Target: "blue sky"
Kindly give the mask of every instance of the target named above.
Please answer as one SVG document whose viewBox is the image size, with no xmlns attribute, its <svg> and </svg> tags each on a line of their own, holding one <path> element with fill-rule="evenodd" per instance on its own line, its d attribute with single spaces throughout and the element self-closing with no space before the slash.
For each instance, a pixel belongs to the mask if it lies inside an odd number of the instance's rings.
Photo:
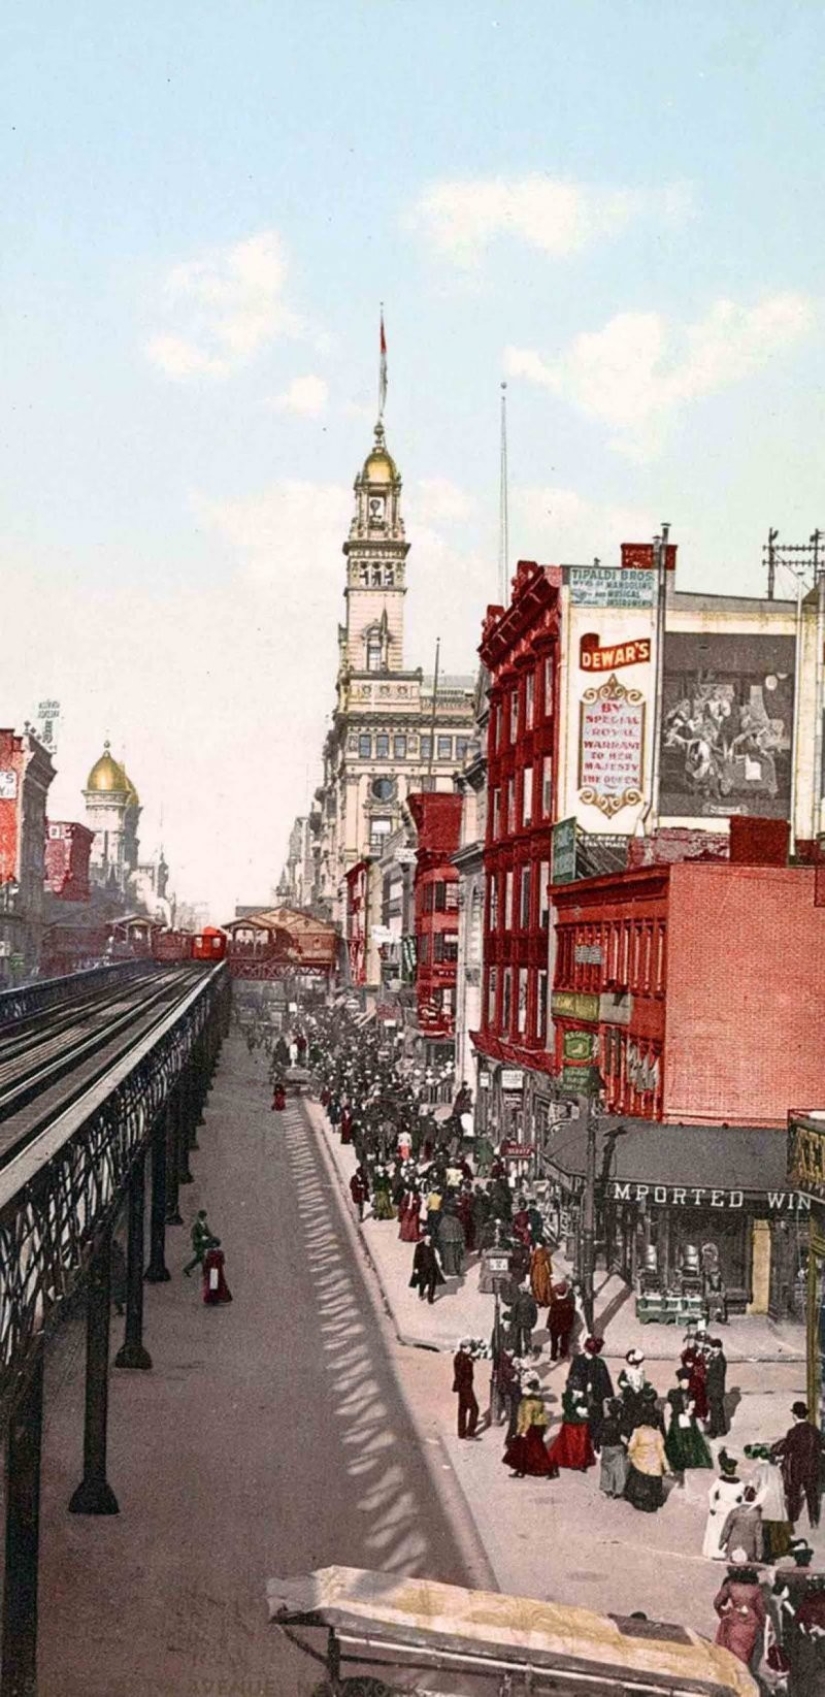
<svg viewBox="0 0 825 1697">
<path fill-rule="evenodd" d="M 144 850 L 162 827 L 178 893 L 210 900 L 217 918 L 235 901 L 265 897 L 279 870 L 291 817 L 307 803 L 330 710 L 352 480 L 369 446 L 376 396 L 378 300 L 385 302 L 389 358 L 388 441 L 402 469 L 409 540 L 408 661 L 429 664 L 437 633 L 449 670 L 472 670 L 480 613 L 496 592 L 499 382 L 508 379 L 512 559 L 616 559 L 619 546 L 670 520 L 684 586 L 758 591 L 767 525 L 800 542 L 825 518 L 821 497 L 822 8 L 817 5 L 618 3 L 433 4 L 430 0 L 321 4 L 36 4 L 4 22 L 0 236 L 4 406 L 0 462 L 6 619 L 15 636 L 0 669 L 0 719 L 19 725 L 44 694 L 64 703 L 53 814 L 76 817 L 85 774 L 108 734 L 142 792 Z"/>
</svg>

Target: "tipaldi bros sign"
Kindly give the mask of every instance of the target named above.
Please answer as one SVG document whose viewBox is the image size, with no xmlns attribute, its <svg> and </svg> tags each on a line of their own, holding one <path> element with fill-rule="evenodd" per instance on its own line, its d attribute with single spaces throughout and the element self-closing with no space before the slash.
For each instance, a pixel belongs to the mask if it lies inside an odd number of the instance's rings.
<svg viewBox="0 0 825 1697">
<path fill-rule="evenodd" d="M 788 1147 L 788 1181 L 795 1189 L 815 1201 L 825 1202 L 825 1117 L 790 1113 L 789 1118 Z"/>
</svg>

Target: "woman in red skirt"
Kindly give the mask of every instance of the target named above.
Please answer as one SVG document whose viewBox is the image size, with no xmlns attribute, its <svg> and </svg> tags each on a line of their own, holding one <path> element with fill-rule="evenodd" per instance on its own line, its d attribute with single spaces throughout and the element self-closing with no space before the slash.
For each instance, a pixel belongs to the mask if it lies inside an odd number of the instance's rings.
<svg viewBox="0 0 825 1697">
<path fill-rule="evenodd" d="M 231 1302 L 232 1298 L 224 1274 L 225 1257 L 218 1240 L 214 1240 L 212 1246 L 206 1252 L 203 1262 L 203 1281 L 202 1288 L 203 1302 L 207 1305 L 217 1305 Z"/>
<path fill-rule="evenodd" d="M 423 1235 L 420 1224 L 421 1197 L 419 1192 L 413 1188 L 407 1188 L 404 1193 L 398 1208 L 399 1228 L 399 1240 L 409 1243 L 416 1243 L 420 1241 Z"/>
<path fill-rule="evenodd" d="M 536 1375 L 530 1374 L 523 1379 L 523 1394 L 519 1403 L 516 1436 L 508 1443 L 502 1458 L 503 1464 L 511 1468 L 515 1478 L 530 1476 L 553 1478 L 558 1476 L 558 1469 L 549 1457 L 544 1437 L 548 1419 L 540 1393 L 540 1382 Z"/>
<path fill-rule="evenodd" d="M 562 1397 L 562 1409 L 563 1423 L 548 1452 L 550 1461 L 558 1468 L 585 1471 L 597 1463 L 588 1424 L 588 1407 L 586 1398 L 581 1391 L 572 1387 L 565 1390 Z"/>
</svg>

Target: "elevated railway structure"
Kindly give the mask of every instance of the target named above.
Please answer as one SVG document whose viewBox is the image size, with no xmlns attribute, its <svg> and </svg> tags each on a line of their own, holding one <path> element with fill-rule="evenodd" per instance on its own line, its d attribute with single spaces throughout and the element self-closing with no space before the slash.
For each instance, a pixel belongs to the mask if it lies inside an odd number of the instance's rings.
<svg viewBox="0 0 825 1697">
<path fill-rule="evenodd" d="M 5 1577 L 0 1634 L 0 1697 L 37 1697 L 36 1665 L 40 1474 L 45 1349 L 50 1335 L 77 1296 L 86 1296 L 86 1358 L 83 1476 L 67 1505 L 71 1513 L 97 1515 L 119 1512 L 106 1472 L 112 1232 L 125 1206 L 128 1226 L 124 1336 L 114 1366 L 147 1371 L 153 1363 L 144 1343 L 144 1282 L 166 1281 L 165 1238 L 167 1224 L 180 1222 L 179 1187 L 193 1180 L 188 1162 L 229 1015 L 230 983 L 226 965 L 189 962 L 165 966 L 145 961 L 122 963 L 0 995 L 0 1427 L 5 1435 Z M 149 1256 L 145 1256 L 146 1163 L 151 1169 Z"/>
</svg>

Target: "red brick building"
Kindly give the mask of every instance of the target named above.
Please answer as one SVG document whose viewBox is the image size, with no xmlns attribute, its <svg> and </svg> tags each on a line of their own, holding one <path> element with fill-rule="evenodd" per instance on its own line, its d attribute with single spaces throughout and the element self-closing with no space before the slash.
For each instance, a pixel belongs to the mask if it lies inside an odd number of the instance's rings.
<svg viewBox="0 0 825 1697">
<path fill-rule="evenodd" d="M 28 729 L 19 735 L 11 729 L 0 729 L 0 983 L 18 980 L 39 967 L 44 918 L 44 850 L 47 797 L 54 770 L 49 753 Z"/>
<path fill-rule="evenodd" d="M 362 859 L 345 873 L 347 914 L 346 923 L 346 934 L 349 965 L 349 981 L 355 987 L 363 987 L 367 981 L 367 926 L 369 922 L 369 864 Z"/>
<path fill-rule="evenodd" d="M 45 857 L 45 888 L 63 901 L 84 902 L 89 900 L 90 892 L 89 868 L 91 848 L 95 833 L 77 822 L 49 822 L 46 828 Z"/>
<path fill-rule="evenodd" d="M 481 1030 L 472 1036 L 479 1055 L 487 1057 L 487 1089 L 479 1101 L 483 1117 L 502 1071 L 517 1078 L 521 1068 L 551 1074 L 554 1058 L 547 1053 L 549 890 L 557 744 L 557 695 L 561 613 L 559 594 L 561 571 L 520 561 L 514 581 L 512 601 L 507 609 L 491 608 L 484 625 L 479 653 L 490 674 L 487 756 L 487 829 L 485 850 L 486 902 L 484 921 L 484 974 Z M 518 1090 L 507 1093 L 505 1130 L 517 1134 L 521 1129 L 523 1109 Z"/>
<path fill-rule="evenodd" d="M 416 1001 L 419 1033 L 436 1043 L 454 1039 L 458 953 L 458 896 L 459 876 L 451 858 L 459 849 L 462 803 L 461 794 L 432 792 L 410 795 L 407 804 L 417 829 L 416 870 L 414 888 L 416 954 Z"/>
<path fill-rule="evenodd" d="M 607 1116 L 598 1122 L 602 1239 L 607 1260 L 631 1280 L 652 1248 L 663 1278 L 673 1278 L 688 1245 L 718 1263 L 736 1305 L 799 1318 L 804 1240 L 799 1216 L 806 1204 L 787 1190 L 784 1163 L 788 1111 L 797 1104 L 825 1101 L 825 1054 L 821 1039 L 821 1011 L 825 1001 L 825 907 L 817 905 L 817 869 L 705 859 L 650 866 L 553 888 L 557 942 L 552 1006 L 556 1037 L 556 1068 L 561 1074 L 574 1032 L 595 1035 Z M 549 1147 L 549 1164 L 573 1200 L 582 1193 L 585 1136 L 580 1122 L 559 1128 Z M 732 852 L 742 852 L 737 832 Z"/>
</svg>

